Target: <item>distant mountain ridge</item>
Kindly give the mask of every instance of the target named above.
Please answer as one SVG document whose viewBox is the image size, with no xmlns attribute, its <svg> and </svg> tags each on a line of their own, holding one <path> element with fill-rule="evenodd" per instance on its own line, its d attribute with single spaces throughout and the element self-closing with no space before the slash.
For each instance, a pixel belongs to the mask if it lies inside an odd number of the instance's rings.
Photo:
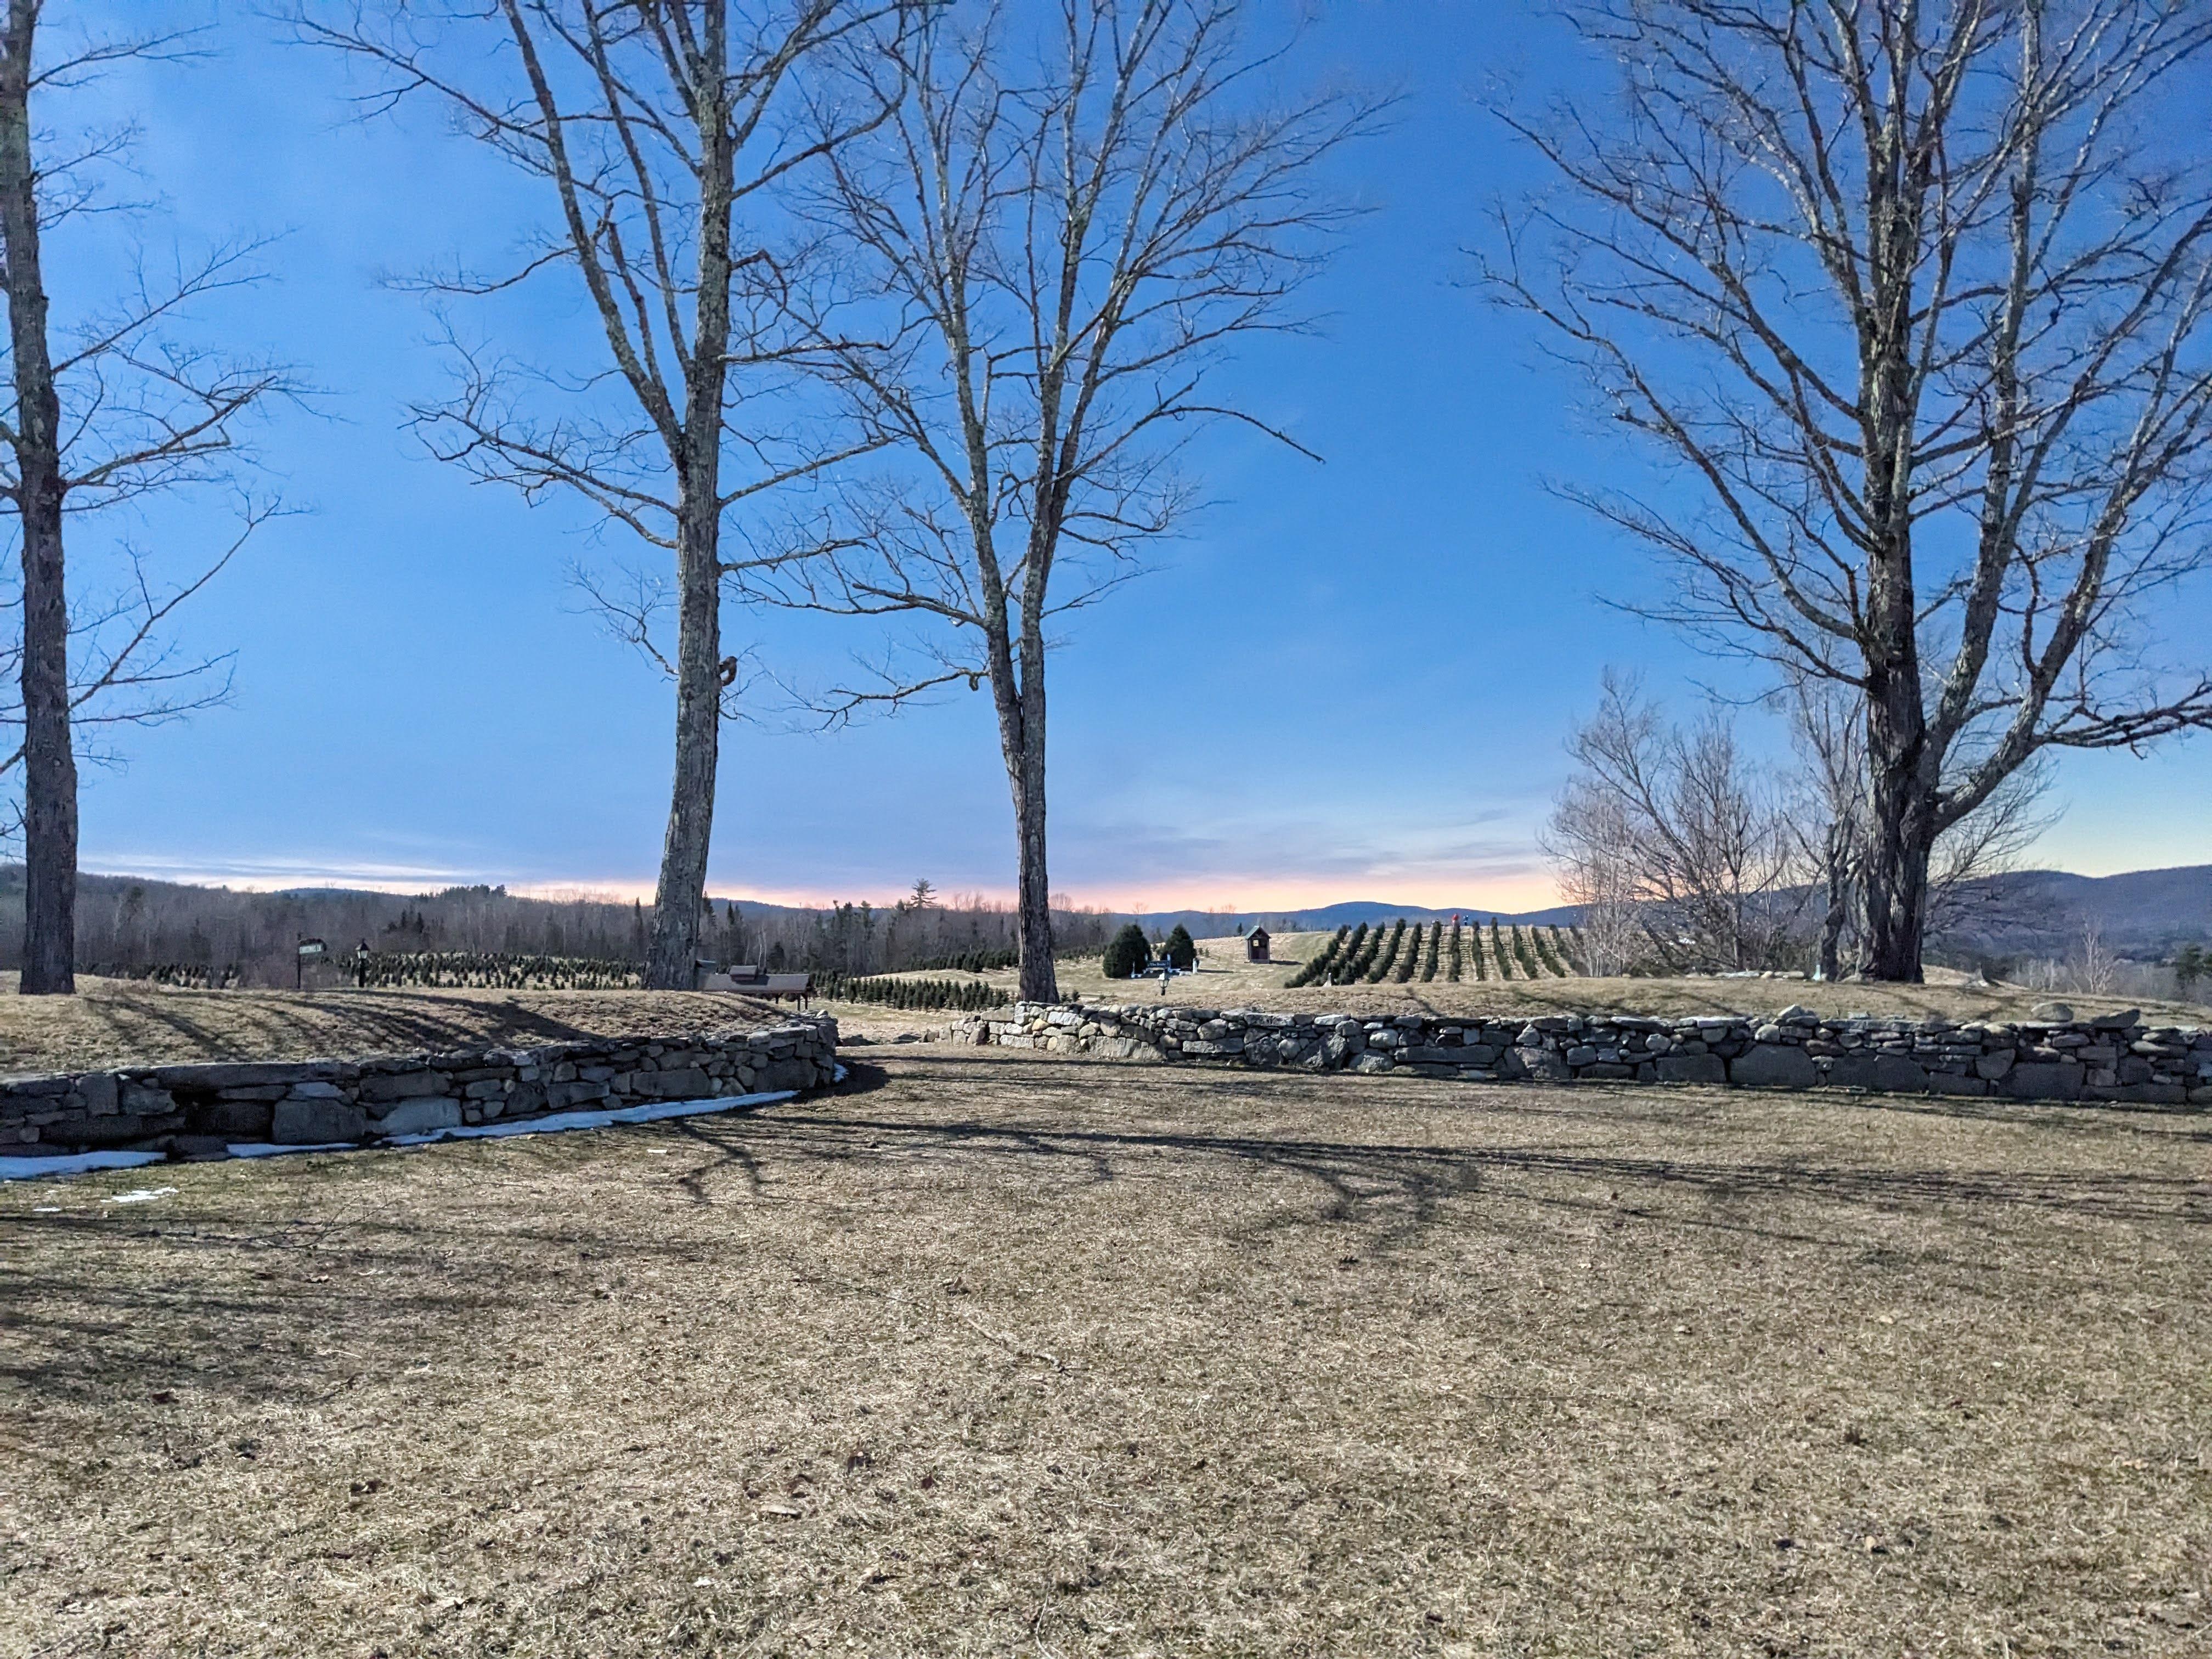
<svg viewBox="0 0 2212 1659">
<path fill-rule="evenodd" d="M 1970 884 L 1953 919 L 1931 937 L 1931 953 L 1937 960 L 1961 962 L 1988 957 L 2064 957 L 2080 951 L 2086 928 L 2095 926 L 2106 947 L 2140 959 L 2160 959 L 2188 945 L 2212 945 L 2212 863 L 2092 877 L 2051 870 L 2014 871 Z M 258 948 L 285 956 L 295 929 L 351 938 L 380 933 L 395 919 L 426 905 L 512 917 L 532 935 L 550 917 L 563 920 L 571 951 L 627 949 L 640 912 L 629 902 L 526 899 L 486 885 L 410 896 L 329 885 L 304 886 L 282 892 L 253 892 L 87 872 L 80 880 L 85 918 L 119 914 L 126 894 L 138 889 L 153 914 L 183 907 L 212 928 L 220 915 L 258 937 Z M 1261 925 L 1272 932 L 1331 931 L 1341 925 L 1446 921 L 1455 915 L 1469 922 L 1573 927 L 1582 913 L 1573 905 L 1516 912 L 1474 904 L 1446 908 L 1352 899 L 1321 905 L 1236 911 L 1187 908 L 1146 912 L 1133 917 L 1150 932 L 1163 934 L 1180 923 L 1198 938 L 1232 936 Z M 830 908 L 745 899 L 734 902 L 741 916 L 771 927 L 811 926 L 800 919 L 827 916 Z M 0 864 L 0 958 L 15 942 L 4 932 L 21 928 L 21 866 Z M 578 936 L 578 921 L 587 921 L 590 942 Z M 731 900 L 714 900 L 726 916 Z"/>
<path fill-rule="evenodd" d="M 1931 938 L 1931 950 L 1945 957 L 2067 955 L 2080 949 L 2086 929 L 2094 925 L 2106 947 L 2139 957 L 2156 959 L 2189 944 L 2212 944 L 2212 864 L 2089 877 L 2048 869 L 2006 872 L 1969 884 L 1956 908 L 1956 918 Z M 1148 913 L 1138 918 L 1149 929 L 1164 931 L 1181 922 L 1196 937 L 1232 935 L 1258 924 L 1276 931 L 1324 931 L 1362 922 L 1449 921 L 1455 914 L 1469 921 L 1571 927 L 1580 921 L 1581 907 L 1559 906 L 1523 913 L 1473 906 L 1440 908 L 1369 901 L 1353 901 L 1297 909 L 1231 913 L 1183 910 Z"/>
<path fill-rule="evenodd" d="M 2094 924 L 2107 946 L 2131 954 L 2158 956 L 2185 945 L 2212 942 L 2212 864 L 2089 877 L 2049 870 L 2012 872 L 1968 884 L 1960 919 L 1940 936 L 1942 948 L 2003 954 L 2063 954 L 2081 945 L 2085 930 Z"/>
</svg>

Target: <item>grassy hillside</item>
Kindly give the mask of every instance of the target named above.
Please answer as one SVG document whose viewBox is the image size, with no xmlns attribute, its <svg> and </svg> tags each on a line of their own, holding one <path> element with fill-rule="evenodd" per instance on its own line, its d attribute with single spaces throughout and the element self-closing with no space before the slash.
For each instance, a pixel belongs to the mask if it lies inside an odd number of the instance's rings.
<svg viewBox="0 0 2212 1659">
<path fill-rule="evenodd" d="M 15 974 L 0 975 L 0 1075 L 211 1060 L 305 1059 L 434 1051 L 487 1043 L 524 1045 L 602 1035 L 686 1034 L 732 1028 L 753 1029 L 788 1018 L 789 1009 L 735 994 L 624 991 L 353 990 L 308 992 L 190 990 L 81 978 L 77 997 L 24 998 L 15 995 Z"/>
<path fill-rule="evenodd" d="M 1521 1016 L 1598 1011 L 1653 1014 L 1771 1014 L 1796 1003 L 1823 1013 L 1999 1020 L 2023 1018 L 2049 995 L 2009 986 L 1973 988 L 1961 975 L 1930 970 L 1936 982 L 1917 987 L 1857 983 L 1820 984 L 1793 978 L 1525 978 L 1420 981 L 1290 988 L 1286 983 L 1310 954 L 1328 945 L 1332 932 L 1275 935 L 1270 964 L 1248 963 L 1241 939 L 1200 940 L 1199 970 L 1170 980 L 1164 1000 L 1188 1006 L 1386 1015 L 1410 1012 Z M 1107 981 L 1095 957 L 1059 963 L 1059 987 L 1066 998 L 1096 1003 L 1158 1002 L 1164 999 L 1158 981 Z M 2146 1002 L 2069 994 L 2061 999 L 2084 1016 L 2140 1006 L 2151 1018 L 2182 1024 L 2212 1024 L 2212 1007 L 2172 1002 Z M 1012 994 L 1018 976 L 1010 970 L 978 976 Z M 929 1016 L 915 1016 L 912 1024 L 936 1024 Z"/>
</svg>

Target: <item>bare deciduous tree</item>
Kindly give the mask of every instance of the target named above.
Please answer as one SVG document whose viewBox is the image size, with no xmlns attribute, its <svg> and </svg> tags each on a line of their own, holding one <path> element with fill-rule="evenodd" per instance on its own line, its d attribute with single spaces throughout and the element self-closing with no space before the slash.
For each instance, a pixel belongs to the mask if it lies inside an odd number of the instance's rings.
<svg viewBox="0 0 2212 1659">
<path fill-rule="evenodd" d="M 1785 696 L 1790 714 L 1791 744 L 1800 763 L 1790 823 L 1820 894 L 1820 920 L 1814 955 L 1816 977 L 1831 982 L 1844 976 L 1843 950 L 1846 935 L 1856 929 L 1862 913 L 1862 879 L 1869 837 L 1864 712 L 1858 699 L 1832 681 L 1800 675 L 1789 678 Z"/>
<path fill-rule="evenodd" d="M 720 722 L 740 665 L 721 647 L 721 599 L 736 565 L 724 556 L 725 525 L 736 509 L 850 454 L 787 396 L 805 341 L 787 325 L 796 274 L 787 251 L 773 245 L 777 190 L 885 115 L 884 104 L 835 109 L 806 77 L 838 45 L 903 15 L 908 0 L 793 0 L 750 6 L 725 0 L 395 0 L 380 7 L 301 5 L 290 14 L 300 37 L 367 64 L 379 78 L 376 106 L 421 94 L 443 100 L 465 132 L 543 184 L 553 223 L 512 268 L 435 277 L 423 285 L 441 298 L 488 297 L 556 270 L 579 282 L 605 349 L 599 369 L 581 374 L 484 356 L 456 343 L 459 385 L 453 398 L 416 412 L 434 453 L 535 500 L 568 491 L 672 563 L 673 651 L 649 650 L 674 681 L 676 707 L 672 793 L 656 894 L 646 983 L 664 989 L 692 984 L 715 799 Z M 651 580 L 609 611 L 618 634 L 650 648 L 659 587 Z"/>
<path fill-rule="evenodd" d="M 94 511 L 131 505 L 153 494 L 228 479 L 244 416 L 287 385 L 280 370 L 194 349 L 177 337 L 174 326 L 196 302 L 252 278 L 252 245 L 230 245 L 156 276 L 143 256 L 126 291 L 89 306 L 63 301 L 64 322 L 54 319 L 46 272 L 46 239 L 75 218 L 106 205 L 97 171 L 126 155 L 135 136 L 130 130 L 66 134 L 46 124 L 48 100 L 125 61 L 174 59 L 188 54 L 188 36 L 144 33 L 57 37 L 40 0 L 8 0 L 0 31 L 0 279 L 8 307 L 8 406 L 0 426 L 0 492 L 16 515 L 21 583 L 3 602 L 21 615 L 20 635 L 0 655 L 21 687 L 20 702 L 0 704 L 0 726 L 20 728 L 21 738 L 0 757 L 0 775 L 21 779 L 26 899 L 21 992 L 62 994 L 75 991 L 78 749 L 88 731 L 174 719 L 220 698 L 228 684 L 222 663 L 179 657 L 163 637 L 174 612 L 220 571 L 269 508 L 246 501 L 240 537 L 194 577 L 165 583 L 143 552 L 125 548 L 129 574 L 118 592 L 88 605 L 71 602 L 64 532 Z"/>
<path fill-rule="evenodd" d="M 1561 799 L 1540 838 L 1559 872 L 1561 897 L 1581 910 L 1575 933 L 1582 970 L 1593 977 L 1612 976 L 1624 972 L 1644 955 L 1641 900 L 1633 872 L 1634 833 L 1624 804 L 1610 793 L 1595 788 L 1571 789 Z"/>
<path fill-rule="evenodd" d="M 1607 911 L 1599 924 L 1619 933 L 1623 914 L 1632 914 L 1643 953 L 1670 966 L 1735 970 L 1774 966 L 1793 943 L 1797 907 L 1790 890 L 1796 870 L 1795 845 L 1777 789 L 1738 749 L 1732 722 L 1716 711 L 1687 730 L 1673 727 L 1633 681 L 1607 672 L 1597 713 L 1571 735 L 1568 747 L 1579 769 L 1561 792 L 1547 837 L 1570 888 L 1597 893 Z"/>
<path fill-rule="evenodd" d="M 2212 674 L 2160 670 L 2153 604 L 2207 562 L 2203 513 L 2212 460 L 2212 178 L 2200 137 L 2212 8 L 2197 0 L 1576 0 L 1571 15 L 1624 71 L 1624 108 L 1609 122 L 1579 106 L 1550 123 L 1507 117 L 1551 166 L 1559 188 L 1503 223 L 1484 275 L 1498 298 L 1540 318 L 1564 354 L 1589 369 L 1607 412 L 1651 441 L 1680 475 L 1655 497 L 1589 489 L 1580 498 L 1676 565 L 1684 579 L 1656 610 L 1724 647 L 1847 686 L 1863 702 L 1871 795 L 1863 872 L 1869 975 L 1918 979 L 1936 845 L 2040 751 L 2139 744 L 2212 722 Z"/>
<path fill-rule="evenodd" d="M 2038 991 L 2067 991 L 2097 995 L 2108 995 L 2118 990 L 2126 966 L 2104 939 L 2101 924 L 2093 917 L 2083 920 L 2079 950 L 2068 959 L 2032 958 L 2019 964 L 2015 970 L 2021 984 Z M 2127 977 L 2143 978 L 2139 969 Z"/>
<path fill-rule="evenodd" d="M 1262 424 L 1210 392 L 1210 371 L 1242 335 L 1291 325 L 1284 307 L 1341 214 L 1316 194 L 1316 165 L 1372 120 L 1373 104 L 1327 95 L 1274 103 L 1256 90 L 1272 61 L 1240 46 L 1234 0 L 1054 0 L 1034 36 L 1000 5 L 945 8 L 861 69 L 884 95 L 906 88 L 898 118 L 870 143 L 839 151 L 819 212 L 839 236 L 878 324 L 860 341 L 824 323 L 817 329 L 823 365 L 841 380 L 887 459 L 854 522 L 823 538 L 815 559 L 751 584 L 766 601 L 839 614 L 916 617 L 931 631 L 917 664 L 890 653 L 878 680 L 832 695 L 832 720 L 960 684 L 991 690 L 1018 832 L 1022 995 L 1055 1000 L 1046 836 L 1047 660 L 1054 624 L 1133 574 L 1138 547 L 1176 526 L 1192 495 L 1175 462 L 1188 434 L 1209 417 Z"/>
</svg>

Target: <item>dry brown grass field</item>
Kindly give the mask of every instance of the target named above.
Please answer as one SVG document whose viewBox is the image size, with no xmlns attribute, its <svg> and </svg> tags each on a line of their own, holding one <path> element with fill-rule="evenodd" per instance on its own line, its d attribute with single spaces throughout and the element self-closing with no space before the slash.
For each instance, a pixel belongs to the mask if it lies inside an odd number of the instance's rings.
<svg viewBox="0 0 2212 1659">
<path fill-rule="evenodd" d="M 2203 1118 L 2143 1112 L 1583 1087 L 1572 1091 L 1140 1068 L 933 1047 L 873 1051 L 842 1092 L 751 1114 L 566 1136 L 209 1165 L 0 1188 L 0 1651 L 40 1656 L 1191 1655 L 1979 1655 L 2203 1654 L 2212 1592 L 2212 1145 Z"/>
<path fill-rule="evenodd" d="M 222 1060 L 316 1058 L 436 1051 L 479 1044 L 539 1044 L 592 1035 L 649 1035 L 757 1027 L 788 1017 L 788 1009 L 734 994 L 665 994 L 635 991 L 332 990 L 305 992 L 185 990 L 131 981 L 81 978 L 77 997 L 26 999 L 15 994 L 16 974 L 0 975 L 0 1075 Z"/>
<path fill-rule="evenodd" d="M 756 1027 L 788 1017 L 791 1007 L 734 994 L 472 989 L 209 991 L 87 978 L 77 998 L 21 999 L 10 974 L 0 975 L 0 1075 L 214 1060 L 289 1059 L 431 1051 L 483 1043 L 527 1044 L 591 1035 L 646 1035 Z M 1238 939 L 1202 941 L 1199 970 L 1171 980 L 1165 1000 L 1192 1006 L 1324 1012 L 1529 1015 L 1599 1009 L 1656 1014 L 1772 1013 L 1795 1001 L 1823 1012 L 1998 1019 L 2023 1018 L 2044 996 L 2010 987 L 1818 985 L 1796 980 L 1547 978 L 1285 988 L 1306 951 L 1326 944 L 1327 934 L 1280 938 L 1272 964 L 1247 963 Z M 879 1040 L 941 1028 L 957 1015 L 890 1010 L 878 1005 L 821 1004 L 850 1036 Z M 1159 1001 L 1158 981 L 1109 981 L 1091 957 L 1059 964 L 1062 994 L 1091 1002 Z M 2212 1021 L 2203 1006 L 2142 1004 L 2148 1018 L 2185 1024 Z M 2068 995 L 2064 1000 L 2084 1015 L 2131 1006 L 2115 999 Z M 1017 975 L 1008 971 L 977 975 L 1012 994 Z"/>
</svg>

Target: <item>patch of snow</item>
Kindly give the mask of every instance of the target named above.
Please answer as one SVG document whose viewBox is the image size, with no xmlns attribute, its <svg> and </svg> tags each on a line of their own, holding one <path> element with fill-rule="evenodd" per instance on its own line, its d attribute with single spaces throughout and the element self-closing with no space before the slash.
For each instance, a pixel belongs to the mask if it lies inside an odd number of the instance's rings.
<svg viewBox="0 0 2212 1659">
<path fill-rule="evenodd" d="M 833 1083 L 841 1084 L 848 1079 L 848 1070 L 843 1064 L 840 1063 L 836 1066 L 833 1076 Z"/>
<path fill-rule="evenodd" d="M 410 1147 L 457 1139 L 496 1138 L 635 1124 L 761 1106 L 793 1099 L 796 1091 L 784 1091 L 714 1099 L 650 1103 L 624 1108 L 564 1112 L 534 1118 L 394 1136 L 373 1145 Z M 161 1153 L 138 1152 L 94 1152 L 64 1156 L 0 1158 L 0 1181 L 75 1176 L 101 1170 L 132 1168 L 165 1161 Z M 337 1142 L 300 1146 L 249 1143 L 231 1143 L 226 1149 L 234 1158 L 261 1158 L 285 1154 L 360 1150 L 359 1143 Z M 173 1188 L 119 1195 L 108 1202 L 139 1202 L 170 1194 Z"/>
<path fill-rule="evenodd" d="M 286 1154 L 361 1150 L 357 1142 L 334 1142 L 302 1145 L 286 1145 L 259 1143 L 230 1143 L 226 1149 L 230 1157 L 242 1158 L 263 1158 Z"/>
<path fill-rule="evenodd" d="M 172 1186 L 155 1188 L 141 1188 L 110 1196 L 103 1201 L 114 1204 L 137 1203 L 154 1200 L 162 1197 L 174 1194 L 178 1190 Z"/>
<path fill-rule="evenodd" d="M 164 1161 L 164 1156 L 159 1152 L 100 1151 L 60 1156 L 0 1158 L 0 1182 L 74 1176 L 102 1170 L 127 1169 Z"/>
<path fill-rule="evenodd" d="M 609 1127 L 618 1124 L 640 1124 L 678 1117 L 722 1112 L 793 1099 L 796 1091 L 784 1091 L 714 1099 L 651 1103 L 624 1108 L 562 1112 L 534 1118 L 437 1130 L 391 1137 L 380 1144 L 410 1147 L 456 1139 L 501 1138 L 509 1136 Z"/>
</svg>

